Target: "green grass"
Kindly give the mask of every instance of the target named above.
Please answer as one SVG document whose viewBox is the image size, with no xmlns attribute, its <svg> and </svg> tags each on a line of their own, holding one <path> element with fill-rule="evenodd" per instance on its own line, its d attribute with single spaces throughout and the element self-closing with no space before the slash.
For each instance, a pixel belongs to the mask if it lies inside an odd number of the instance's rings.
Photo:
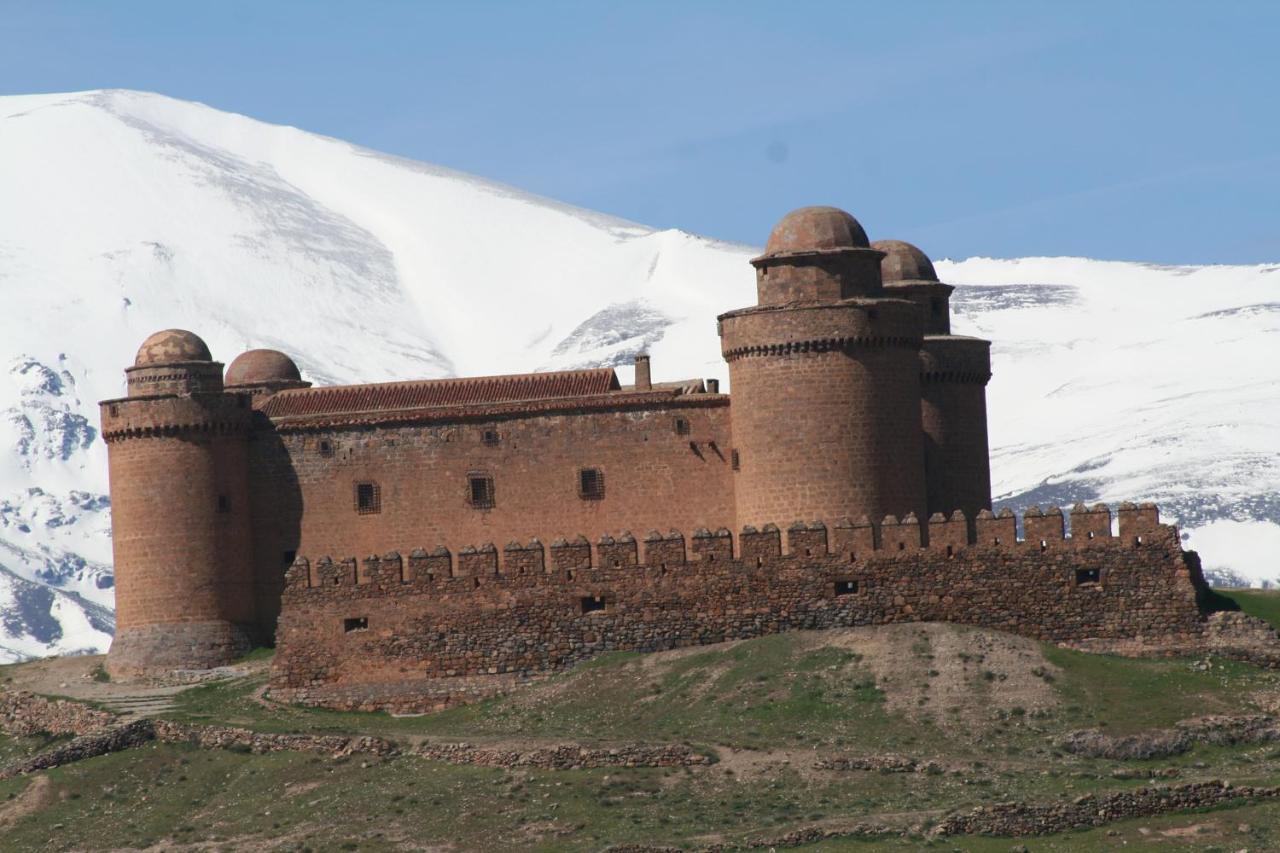
<svg viewBox="0 0 1280 853">
<path fill-rule="evenodd" d="M 1252 691 L 1278 685 L 1274 674 L 1243 663 L 1214 659 L 1210 671 L 1198 671 L 1181 659 L 1135 659 L 1082 653 L 1045 645 L 1045 658 L 1063 669 L 1063 676 L 1054 684 L 1062 699 L 1060 719 L 1071 728 L 1101 727 L 1116 735 L 1172 725 L 1179 720 L 1204 714 L 1255 712 L 1247 697 Z"/>
<path fill-rule="evenodd" d="M 1216 589 L 1216 593 L 1233 601 L 1246 613 L 1264 620 L 1280 631 L 1280 591 L 1252 589 Z"/>
<path fill-rule="evenodd" d="M 972 669 L 966 700 L 973 707 L 968 724 L 948 727 L 923 716 L 894 711 L 868 663 L 851 650 L 796 633 L 660 656 L 614 653 L 506 696 L 429 715 L 408 718 L 263 705 L 253 697 L 265 678 L 260 675 L 198 686 L 179 695 L 172 718 L 277 731 L 378 734 L 403 741 L 425 736 L 474 742 L 687 743 L 716 755 L 719 762 L 706 768 L 539 771 L 452 766 L 414 758 L 329 760 L 301 754 L 252 755 L 157 745 L 69 765 L 46 774 L 53 786 L 40 810 L 5 829 L 5 849 L 83 849 L 200 843 L 223 849 L 269 844 L 292 850 L 398 849 L 411 844 L 450 843 L 458 849 L 598 850 L 615 843 L 695 845 L 774 838 L 805 826 L 840 827 L 862 820 L 926 826 L 947 810 L 1004 800 L 1051 801 L 1142 786 L 1146 779 L 1116 778 L 1114 770 L 1176 768 L 1174 783 L 1221 777 L 1243 785 L 1280 783 L 1280 744 L 1203 747 L 1170 759 L 1125 763 L 1061 754 L 1051 742 L 1068 729 L 1098 726 L 1117 734 L 1164 726 L 1201 713 L 1253 713 L 1258 692 L 1280 693 L 1280 674 L 1216 659 L 1206 672 L 1183 660 L 1137 660 L 1043 647 L 1045 681 L 1058 702 L 1045 710 L 1000 714 L 993 703 L 1008 682 Z M 1117 825 L 1115 837 L 1104 829 L 1033 840 L 989 839 L 838 841 L 813 847 L 822 850 L 1007 850 L 1018 840 L 1035 850 L 1093 850 L 1160 839 L 1164 849 L 1267 849 L 1280 844 L 1269 828 L 1238 832 L 1235 825 L 1280 826 L 1280 804 L 1263 804 Z M 814 772 L 817 757 L 885 752 L 937 760 L 948 766 L 942 773 Z M 41 747 L 40 739 L 0 740 L 0 759 L 12 760 Z M 1214 820 L 1218 828 L 1189 836 L 1142 836 L 1137 829 L 1181 829 Z M 0 810 L 24 791 L 31 779 L 0 781 Z M 928 642 L 917 640 L 902 653 L 936 664 Z"/>
</svg>

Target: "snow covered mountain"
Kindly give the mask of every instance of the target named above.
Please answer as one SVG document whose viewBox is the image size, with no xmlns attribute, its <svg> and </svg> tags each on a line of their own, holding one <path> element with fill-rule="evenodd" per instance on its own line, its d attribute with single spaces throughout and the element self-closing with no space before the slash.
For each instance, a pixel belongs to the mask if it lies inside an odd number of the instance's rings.
<svg viewBox="0 0 1280 853">
<path fill-rule="evenodd" d="M 251 346 L 283 349 L 318 383 L 496 373 L 601 364 L 627 365 L 637 351 L 651 352 L 656 378 L 726 377 L 713 325 L 716 313 L 753 302 L 752 248 L 644 226 L 536 197 L 489 181 L 162 96 L 124 91 L 0 98 L 0 659 L 101 650 L 110 642 L 112 591 L 105 449 L 97 431 L 96 400 L 124 394 L 123 369 L 148 333 L 175 325 L 197 331 L 224 362 Z M 994 339 L 995 378 L 989 388 L 994 472 L 999 499 L 1011 504 L 1155 498 L 1182 524 L 1210 566 L 1249 581 L 1280 580 L 1280 413 L 1280 269 L 1264 267 L 1168 268 L 1067 258 L 939 262 L 942 278 L 958 285 L 955 330 Z M 875 237 L 913 237 L 877 233 L 871 212 L 855 210 Z"/>
</svg>

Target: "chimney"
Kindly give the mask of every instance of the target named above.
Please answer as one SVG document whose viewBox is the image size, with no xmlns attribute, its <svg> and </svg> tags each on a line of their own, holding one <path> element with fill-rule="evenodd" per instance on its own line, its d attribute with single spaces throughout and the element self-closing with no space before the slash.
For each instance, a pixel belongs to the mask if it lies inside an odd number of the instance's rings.
<svg viewBox="0 0 1280 853">
<path fill-rule="evenodd" d="M 635 390 L 651 390 L 652 386 L 650 367 L 650 357 L 646 354 L 640 354 L 635 357 Z"/>
<path fill-rule="evenodd" d="M 708 378 L 706 381 L 706 387 L 707 393 L 714 394 L 720 394 L 719 379 L 715 378 Z"/>
</svg>

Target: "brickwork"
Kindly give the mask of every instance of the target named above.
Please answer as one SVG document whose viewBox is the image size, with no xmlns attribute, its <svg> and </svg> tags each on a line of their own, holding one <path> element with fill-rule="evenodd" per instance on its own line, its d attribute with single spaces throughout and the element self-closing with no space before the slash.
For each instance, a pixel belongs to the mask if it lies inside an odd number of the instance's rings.
<svg viewBox="0 0 1280 853">
<path fill-rule="evenodd" d="M 220 665 L 249 647 L 256 618 L 251 592 L 249 476 L 247 434 L 251 413 L 245 397 L 203 394 L 183 397 L 135 398 L 103 404 L 103 432 L 109 446 L 114 558 L 116 563 L 117 631 L 108 660 L 109 670 L 120 675 L 140 674 L 184 661 L 197 665 Z M 173 626 L 171 631 L 156 629 L 160 625 Z"/>
<path fill-rule="evenodd" d="M 755 309 L 733 312 L 720 317 L 722 348 L 729 365 L 733 395 L 732 430 L 740 461 L 737 491 L 737 526 L 758 525 L 780 518 L 822 518 L 922 514 L 925 509 L 918 350 L 920 345 L 918 310 L 911 302 L 885 299 L 849 301 L 829 306 Z"/>
<path fill-rule="evenodd" d="M 949 621 L 993 628 L 1060 643 L 1105 638 L 1190 636 L 1204 630 L 1197 598 L 1204 582 L 1183 556 L 1175 528 L 1160 525 L 1146 509 L 1121 515 L 1120 536 L 1062 537 L 1061 512 L 1039 516 L 1059 521 L 1056 537 L 1046 524 L 1035 529 L 1041 537 L 1020 542 L 1011 536 L 1015 518 L 982 513 L 973 538 L 963 515 L 922 524 L 889 518 L 880 524 L 795 525 L 784 534 L 775 527 L 741 533 L 699 531 L 687 540 L 678 534 L 552 542 L 479 548 L 422 550 L 358 559 L 300 558 L 289 571 L 271 684 L 277 695 L 303 702 L 361 707 L 381 704 L 402 709 L 448 703 L 452 679 L 464 680 L 464 699 L 475 698 L 475 678 L 492 675 L 505 685 L 511 676 L 553 671 L 609 650 L 655 651 L 791 630 L 916 621 Z M 1079 509 L 1090 518 L 1110 513 Z M 387 689 L 409 683 L 413 690 Z"/>
<path fill-rule="evenodd" d="M 927 336 L 921 352 L 921 408 L 925 447 L 925 471 L 928 509 L 929 513 L 961 510 L 973 518 L 981 510 L 990 508 L 990 472 L 985 387 L 990 377 L 989 343 L 978 339 L 952 336 Z"/>
</svg>

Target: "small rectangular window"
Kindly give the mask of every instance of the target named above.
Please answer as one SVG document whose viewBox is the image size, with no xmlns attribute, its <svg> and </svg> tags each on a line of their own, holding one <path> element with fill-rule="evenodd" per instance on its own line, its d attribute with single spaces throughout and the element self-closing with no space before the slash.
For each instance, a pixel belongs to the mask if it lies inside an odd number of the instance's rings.
<svg viewBox="0 0 1280 853">
<path fill-rule="evenodd" d="M 858 590 L 858 582 L 855 580 L 839 580 L 835 582 L 835 587 L 834 591 L 836 596 L 841 596 L 845 595 L 856 594 Z"/>
<path fill-rule="evenodd" d="M 736 471 L 740 470 L 740 452 L 736 449 L 731 450 L 731 466 L 732 470 Z"/>
<path fill-rule="evenodd" d="M 601 500 L 604 496 L 604 481 L 602 472 L 595 468 L 584 468 L 579 471 L 579 493 L 581 498 L 585 500 Z"/>
<path fill-rule="evenodd" d="M 318 442 L 318 451 L 321 457 L 330 458 L 334 455 L 334 450 L 332 442 L 326 439 L 323 439 Z"/>
<path fill-rule="evenodd" d="M 119 413 L 118 405 L 113 404 L 109 408 L 110 416 L 117 417 Z"/>
<path fill-rule="evenodd" d="M 594 596 L 585 596 L 581 598 L 580 603 L 582 613 L 596 612 L 605 610 L 606 606 L 605 599 L 601 596 L 598 595 Z"/>
<path fill-rule="evenodd" d="M 500 437 L 499 432 L 495 429 L 487 429 L 482 432 L 481 438 L 484 445 L 489 446 L 497 446 L 500 442 Z"/>
<path fill-rule="evenodd" d="M 472 506 L 478 508 L 492 508 L 495 504 L 494 484 L 492 477 L 485 474 L 469 474 L 468 479 L 468 503 Z"/>
<path fill-rule="evenodd" d="M 355 504 L 358 514 L 373 514 L 380 513 L 381 507 L 380 487 L 376 482 L 362 482 L 355 485 Z"/>
<path fill-rule="evenodd" d="M 217 511 L 220 513 L 229 513 L 231 509 L 231 505 L 229 497 L 226 495 L 219 495 L 217 499 Z"/>
<path fill-rule="evenodd" d="M 1096 585 L 1100 584 L 1100 569 L 1096 568 L 1087 568 L 1083 569 L 1077 569 L 1075 573 L 1076 586 L 1091 585 Z"/>
<path fill-rule="evenodd" d="M 368 630 L 368 617 L 354 617 L 344 619 L 343 624 L 344 632 L 348 633 Z"/>
<path fill-rule="evenodd" d="M 675 434 L 682 436 L 690 434 L 690 425 L 688 419 L 681 417 L 677 417 L 674 422 Z"/>
</svg>

